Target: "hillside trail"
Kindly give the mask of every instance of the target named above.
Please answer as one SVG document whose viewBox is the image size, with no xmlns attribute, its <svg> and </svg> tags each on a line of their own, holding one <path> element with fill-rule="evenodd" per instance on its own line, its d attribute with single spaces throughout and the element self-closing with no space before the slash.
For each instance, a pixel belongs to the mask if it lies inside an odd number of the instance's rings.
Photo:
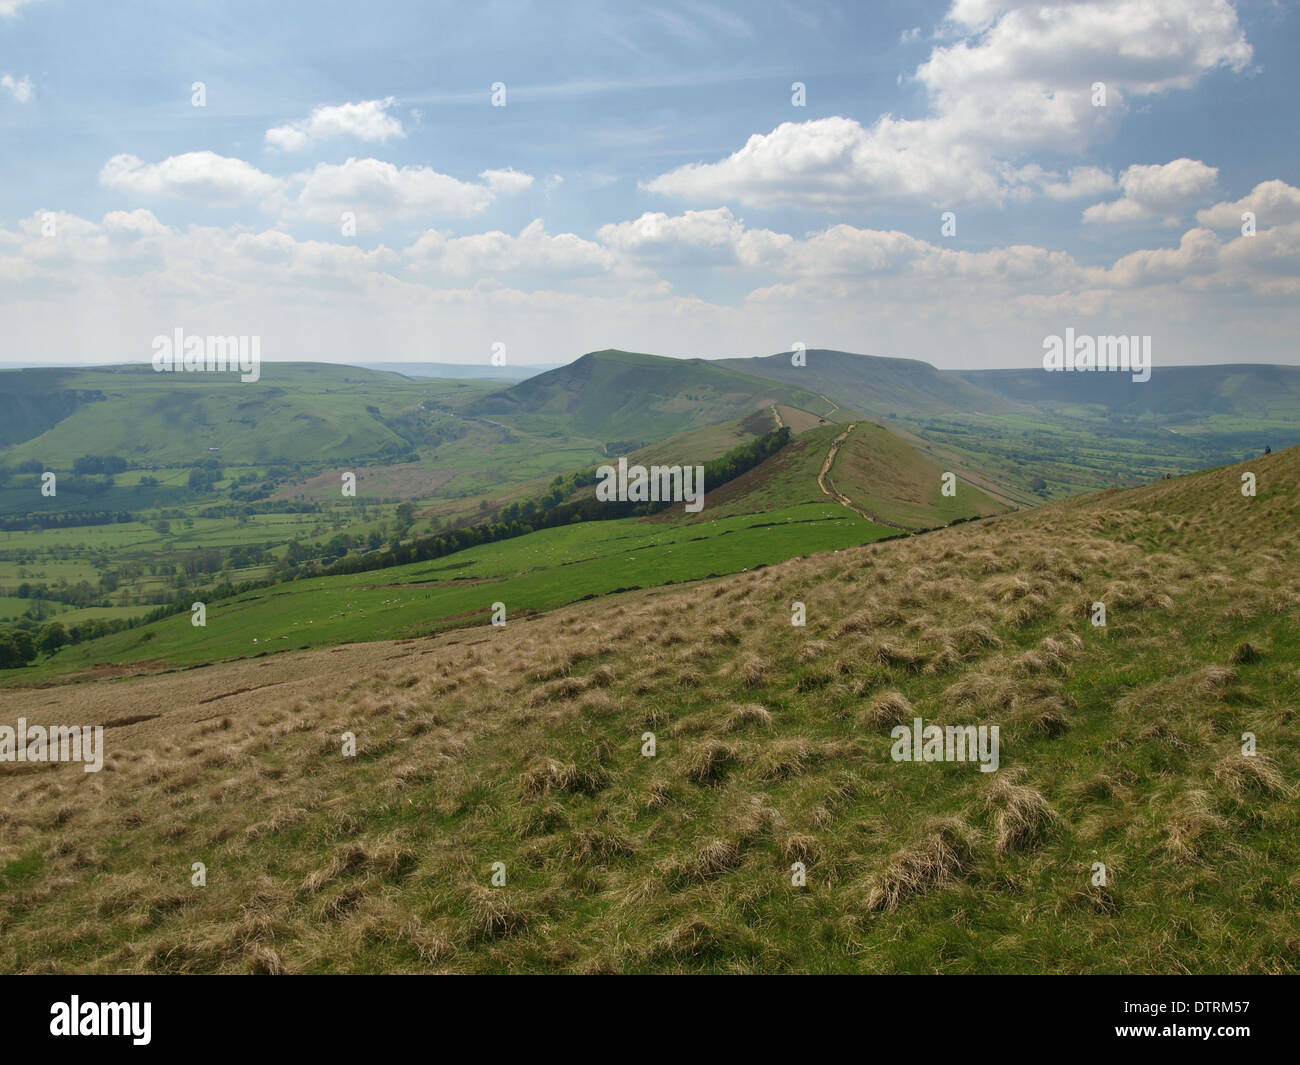
<svg viewBox="0 0 1300 1065">
<path fill-rule="evenodd" d="M 818 393 L 819 396 L 826 402 L 831 405 L 831 409 L 824 417 L 828 422 L 834 413 L 840 409 L 839 405 L 830 400 L 825 394 Z"/>
<path fill-rule="evenodd" d="M 777 407 L 774 403 L 770 408 L 774 416 L 778 429 L 783 428 L 784 424 Z"/>
<path fill-rule="evenodd" d="M 905 531 L 911 531 L 907 527 L 883 519 L 859 507 L 847 496 L 827 484 L 826 480 L 838 451 L 846 439 L 855 428 L 857 423 L 851 423 L 846 430 L 833 440 L 818 476 L 818 483 L 823 493 L 856 514 L 874 523 Z"/>
</svg>

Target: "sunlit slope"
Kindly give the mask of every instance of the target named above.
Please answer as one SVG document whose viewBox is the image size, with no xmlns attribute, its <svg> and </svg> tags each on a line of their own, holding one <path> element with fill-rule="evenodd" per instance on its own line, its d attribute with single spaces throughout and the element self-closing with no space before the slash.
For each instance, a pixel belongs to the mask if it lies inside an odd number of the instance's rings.
<svg viewBox="0 0 1300 1065">
<path fill-rule="evenodd" d="M 807 389 L 752 377 L 701 359 L 678 359 L 612 350 L 587 354 L 572 363 L 483 398 L 469 408 L 471 413 L 503 420 L 534 431 L 545 427 L 590 435 L 609 441 L 612 451 L 625 451 L 695 428 L 742 418 L 777 402 L 821 412 L 833 406 Z"/>
<path fill-rule="evenodd" d="M 626 519 L 565 525 L 467 549 L 438 559 L 356 574 L 296 580 L 206 603 L 207 625 L 194 627 L 189 612 L 63 649 L 27 669 L 0 672 L 0 685 L 36 685 L 197 667 L 208 663 L 346 643 L 421 636 L 483 622 L 491 617 L 494 603 L 503 601 L 513 619 L 618 592 L 710 578 L 779 562 L 801 554 L 835 550 L 894 535 L 897 530 L 859 517 L 829 500 L 712 520 L 705 526 Z"/>
<path fill-rule="evenodd" d="M 828 425 L 804 431 L 764 464 L 708 494 L 705 510 L 697 520 L 736 513 L 752 512 L 799 502 L 845 497 L 853 510 L 872 519 L 905 530 L 929 528 L 955 520 L 986 516 L 1008 509 L 959 477 L 954 481 L 955 496 L 942 495 L 942 470 L 904 440 L 880 426 L 867 422 Z"/>
<path fill-rule="evenodd" d="M 10 467 L 32 459 L 51 467 L 65 468 L 82 455 L 119 455 L 137 464 L 198 461 L 215 455 L 225 462 L 316 461 L 409 449 L 414 442 L 391 422 L 394 415 L 433 398 L 442 403 L 486 392 L 493 386 L 486 382 L 410 381 L 393 374 L 322 364 L 264 363 L 258 382 L 241 382 L 237 374 L 201 373 L 157 373 L 147 366 L 59 372 L 57 380 L 44 371 L 16 371 L 0 374 L 4 406 L 21 414 L 21 428 L 8 432 L 13 445 L 2 458 Z"/>
<path fill-rule="evenodd" d="M 877 417 L 910 413 L 923 414 L 957 411 L 1007 411 L 1020 407 L 1014 400 L 985 390 L 920 360 L 866 355 L 823 349 L 808 349 L 803 366 L 793 364 L 791 352 L 762 357 L 717 360 L 717 365 L 824 394 L 837 405 Z M 846 420 L 843 413 L 836 413 L 837 420 Z"/>
<path fill-rule="evenodd" d="M 1300 889 L 1298 610 L 1300 606 L 1300 453 L 1287 451 L 1241 466 L 1060 503 L 683 588 L 640 593 L 427 640 L 326 651 L 139 680 L 0 694 L 0 720 L 110 723 L 105 771 L 30 765 L 0 769 L 0 968 L 9 971 L 434 971 L 1297 972 Z M 1000 767 L 892 761 L 890 729 L 917 716 L 928 724 L 1000 726 Z M 193 862 L 205 862 L 207 887 L 190 886 Z M 1256 475 L 1257 496 L 1242 496 L 1242 472 Z M 807 626 L 791 625 L 794 600 L 806 605 Z M 357 756 L 341 755 L 343 733 L 356 734 Z M 1107 626 L 1091 625 L 1096 601 L 1107 605 Z"/>
<path fill-rule="evenodd" d="M 1199 420 L 1217 415 L 1249 418 L 1262 423 L 1279 420 L 1300 421 L 1300 366 L 1240 363 L 1227 365 L 1187 366 L 1153 365 L 1150 379 L 1136 387 L 1129 373 L 1045 373 L 1038 369 L 969 371 L 953 374 L 972 385 L 1014 401 L 1051 409 L 1066 409 L 1093 406 L 1111 415 L 1140 415 L 1153 412 Z"/>
</svg>

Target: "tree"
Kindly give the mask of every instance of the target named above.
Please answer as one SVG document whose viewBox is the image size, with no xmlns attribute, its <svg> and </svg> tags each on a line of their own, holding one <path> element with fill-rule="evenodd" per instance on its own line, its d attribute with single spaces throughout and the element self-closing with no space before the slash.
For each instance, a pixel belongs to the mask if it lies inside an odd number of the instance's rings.
<svg viewBox="0 0 1300 1065">
<path fill-rule="evenodd" d="M 56 620 L 45 625 L 41 630 L 36 642 L 36 649 L 45 654 L 52 654 L 69 642 L 69 638 L 62 624 Z"/>
<path fill-rule="evenodd" d="M 15 633 L 7 631 L 0 631 L 0 669 L 22 668 L 28 660 L 24 659 L 14 638 Z"/>
</svg>

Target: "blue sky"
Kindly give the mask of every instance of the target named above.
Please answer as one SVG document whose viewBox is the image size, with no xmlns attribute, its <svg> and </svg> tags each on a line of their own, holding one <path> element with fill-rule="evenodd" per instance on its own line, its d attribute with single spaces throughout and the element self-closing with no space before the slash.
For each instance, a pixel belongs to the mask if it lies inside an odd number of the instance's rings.
<svg viewBox="0 0 1300 1065">
<path fill-rule="evenodd" d="M 1038 364 L 1046 333 L 1149 333 L 1157 362 L 1300 361 L 1300 183 L 1296 110 L 1300 13 L 1293 4 L 1220 0 L 681 3 L 426 4 L 96 3 L 85 0 L 0 0 L 0 312 L 13 327 L 0 361 L 143 361 L 158 333 L 258 334 L 267 359 L 485 361 L 498 341 L 512 362 L 561 362 L 606 346 L 693 357 L 772 353 L 794 344 L 923 358 L 949 369 Z M 492 106 L 492 84 L 505 84 L 505 106 Z M 192 106 L 193 83 L 203 82 L 206 106 Z M 942 212 L 955 212 L 956 233 L 941 231 Z M 1241 233 L 1244 212 L 1255 214 L 1255 235 Z"/>
</svg>

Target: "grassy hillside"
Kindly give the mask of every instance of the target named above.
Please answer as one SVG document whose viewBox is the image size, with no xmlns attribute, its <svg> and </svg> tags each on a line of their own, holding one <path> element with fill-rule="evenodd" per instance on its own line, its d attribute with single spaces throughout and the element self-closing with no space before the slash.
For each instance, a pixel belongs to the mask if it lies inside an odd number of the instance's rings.
<svg viewBox="0 0 1300 1065">
<path fill-rule="evenodd" d="M 954 498 L 941 495 L 941 469 L 908 443 L 879 425 L 866 422 L 828 425 L 807 430 L 760 467 L 708 494 L 704 518 L 782 507 L 790 503 L 844 497 L 852 510 L 876 522 L 908 530 L 929 528 L 956 520 L 993 514 L 1007 509 L 959 476 Z"/>
<path fill-rule="evenodd" d="M 23 685 L 188 667 L 215 661 L 360 641 L 414 637 L 485 621 L 499 600 L 513 618 L 631 588 L 647 588 L 746 570 L 816 551 L 833 550 L 897 534 L 897 530 L 861 518 L 828 501 L 780 508 L 760 515 L 743 514 L 694 523 L 682 521 L 659 523 L 633 518 L 562 526 L 466 550 L 435 560 L 350 575 L 295 580 L 209 603 L 207 627 L 194 628 L 187 613 L 62 649 L 58 654 L 26 669 L 0 671 L 0 684 Z"/>
<path fill-rule="evenodd" d="M 1259 497 L 1243 498 L 1237 467 L 1066 502 L 680 588 L 638 593 L 427 640 L 324 651 L 123 682 L 0 694 L 0 720 L 109 723 L 106 771 L 34 766 L 0 768 L 0 969 L 7 971 L 432 971 L 1293 972 L 1300 953 L 1300 807 L 1298 803 L 1300 547 L 1280 533 L 1300 520 L 1300 451 L 1251 462 Z M 985 775 L 973 764 L 891 761 L 891 726 L 912 720 L 1001 727 L 1001 768 Z M 793 600 L 807 605 L 807 627 L 791 626 Z M 191 887 L 192 863 L 206 864 L 207 887 Z M 1095 601 L 1108 606 L 1106 628 L 1088 620 Z M 342 733 L 356 734 L 357 756 L 341 756 Z M 1255 734 L 1258 754 L 1242 756 L 1242 732 Z M 806 886 L 792 884 L 793 864 L 806 867 Z"/>
<path fill-rule="evenodd" d="M 786 403 L 822 414 L 834 405 L 798 386 L 776 384 L 727 369 L 714 361 L 676 359 L 611 350 L 587 354 L 570 364 L 485 397 L 468 407 L 468 413 L 505 420 L 526 429 L 559 428 L 609 441 L 611 453 L 623 452 L 691 429 L 741 418 L 775 403 Z"/>
<path fill-rule="evenodd" d="M 1015 401 L 1055 410 L 1094 406 L 1116 415 L 1139 415 L 1152 412 L 1167 415 L 1184 415 L 1199 419 L 1217 415 L 1245 417 L 1265 422 L 1289 419 L 1293 424 L 1300 423 L 1300 367 L 1244 363 L 1202 366 L 1153 366 L 1150 381 L 1136 384 L 1124 373 L 1050 373 L 1037 369 L 966 371 L 954 375 L 984 390 Z"/>
<path fill-rule="evenodd" d="M 822 393 L 844 408 L 883 418 L 892 414 L 981 410 L 995 412 L 1017 409 L 1017 402 L 984 390 L 920 360 L 862 355 L 832 350 L 809 349 L 804 367 L 792 365 L 791 352 L 756 358 L 720 359 L 713 363 L 747 374 Z M 852 420 L 843 409 L 834 415 L 838 421 Z"/>
<path fill-rule="evenodd" d="M 399 411 L 415 409 L 422 400 L 464 398 L 490 390 L 491 383 L 411 381 L 392 374 L 326 364 L 263 363 L 260 381 L 244 383 L 233 373 L 156 373 L 148 365 L 60 371 L 20 370 L 0 374 L 0 392 L 5 406 L 18 415 L 18 428 L 8 427 L 10 447 L 2 456 L 7 466 L 37 460 L 47 468 L 62 470 L 82 455 L 119 455 L 134 463 L 186 462 L 217 455 L 223 462 L 326 461 L 410 450 L 413 442 L 392 420 Z"/>
</svg>

